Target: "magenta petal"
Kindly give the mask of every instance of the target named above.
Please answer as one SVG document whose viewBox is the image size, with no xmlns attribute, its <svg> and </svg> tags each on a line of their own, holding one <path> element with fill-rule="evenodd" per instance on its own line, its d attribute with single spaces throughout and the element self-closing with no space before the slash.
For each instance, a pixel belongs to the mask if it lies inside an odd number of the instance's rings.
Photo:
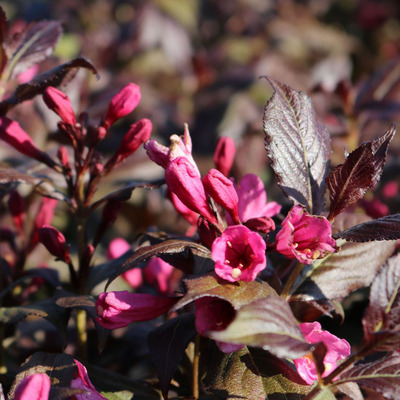
<svg viewBox="0 0 400 400">
<path fill-rule="evenodd" d="M 25 377 L 17 387 L 15 391 L 14 400 L 48 400 L 51 384 L 50 379 L 47 374 L 43 373 L 36 373 Z"/>
<path fill-rule="evenodd" d="M 85 390 L 86 393 L 80 394 L 75 394 L 73 399 L 80 400 L 105 400 L 106 398 L 98 392 L 91 382 L 88 375 L 87 371 L 83 364 L 81 364 L 78 360 L 74 360 L 77 366 L 78 372 L 78 377 L 71 381 L 71 388 L 76 389 L 80 389 Z"/>
<path fill-rule="evenodd" d="M 165 176 L 166 182 L 170 191 L 176 194 L 180 201 L 191 210 L 200 214 L 213 224 L 217 224 L 217 221 L 209 206 L 206 194 L 200 177 L 198 173 L 191 163 L 184 157 L 178 157 L 170 162 L 165 172 Z"/>
<path fill-rule="evenodd" d="M 96 320 L 100 325 L 108 329 L 113 329 L 128 326 L 131 322 L 140 321 L 145 321 L 153 319 L 161 315 L 166 312 L 180 299 L 176 297 L 159 297 L 148 294 L 131 293 L 127 291 L 114 292 L 101 293 L 96 303 L 96 312 L 99 316 Z"/>
<path fill-rule="evenodd" d="M 216 167 L 225 177 L 229 176 L 229 171 L 231 170 L 236 152 L 235 142 L 232 138 L 228 137 L 221 137 L 218 142 L 214 153 L 213 160 Z"/>
<path fill-rule="evenodd" d="M 71 126 L 75 126 L 76 122 L 75 114 L 74 113 L 70 100 L 66 94 L 59 90 L 53 87 L 48 87 L 43 94 L 43 99 L 48 108 L 55 112 L 62 120 L 62 121 Z"/>
<path fill-rule="evenodd" d="M 170 278 L 173 271 L 174 267 L 160 258 L 154 256 L 143 270 L 143 274 L 144 278 L 149 285 L 154 285 L 160 294 L 164 294 L 168 292 Z"/>
</svg>

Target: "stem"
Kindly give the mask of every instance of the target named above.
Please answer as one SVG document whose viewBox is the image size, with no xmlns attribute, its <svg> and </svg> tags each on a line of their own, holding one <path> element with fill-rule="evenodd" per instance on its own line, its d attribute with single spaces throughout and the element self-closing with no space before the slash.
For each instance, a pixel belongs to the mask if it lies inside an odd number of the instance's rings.
<svg viewBox="0 0 400 400">
<path fill-rule="evenodd" d="M 86 316 L 86 311 L 82 309 L 78 309 L 77 312 L 76 316 L 77 334 L 77 349 L 78 357 L 84 361 L 88 360 L 87 359 L 87 340 L 86 321 L 87 323 Z"/>
<path fill-rule="evenodd" d="M 200 349 L 200 336 L 197 332 L 195 339 L 194 348 L 193 367 L 193 371 L 192 369 L 193 374 L 192 379 L 193 377 L 193 395 L 195 399 L 198 399 L 199 395 L 199 371 Z"/>
<path fill-rule="evenodd" d="M 3 344 L 4 336 L 5 325 L 2 322 L 0 325 L 0 374 L 5 374 L 7 373 L 7 369 L 5 357 Z"/>
<path fill-rule="evenodd" d="M 298 263 L 295 267 L 290 274 L 281 294 L 281 297 L 286 299 L 288 298 L 296 280 L 304 268 L 304 264 Z"/>
</svg>

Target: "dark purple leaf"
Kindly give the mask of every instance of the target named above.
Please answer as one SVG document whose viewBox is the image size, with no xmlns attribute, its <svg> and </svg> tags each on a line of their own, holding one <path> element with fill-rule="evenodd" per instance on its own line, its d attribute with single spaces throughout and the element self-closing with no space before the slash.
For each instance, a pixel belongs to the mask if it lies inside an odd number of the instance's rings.
<svg viewBox="0 0 400 400">
<path fill-rule="evenodd" d="M 364 243 L 364 242 L 379 241 L 395 240 L 400 238 L 400 214 L 394 214 L 380 218 L 365 222 L 333 235 L 334 238 L 341 238 L 348 241 Z"/>
<path fill-rule="evenodd" d="M 206 368 L 207 374 L 203 382 L 207 391 L 216 395 L 211 399 L 258 399 L 279 400 L 284 398 L 286 400 L 300 400 L 310 391 L 310 387 L 304 384 L 295 372 L 282 360 L 275 357 L 267 352 L 260 349 L 247 349 L 246 347 L 236 352 L 228 354 L 224 354 L 215 349 L 209 349 L 207 352 Z"/>
<path fill-rule="evenodd" d="M 347 382 L 356 382 L 360 385 L 369 387 L 379 392 L 385 397 L 389 399 L 398 400 L 400 397 L 400 355 L 396 351 L 371 362 L 364 363 L 360 363 L 354 366 L 340 375 L 338 383 Z"/>
<path fill-rule="evenodd" d="M 354 113 L 358 114 L 362 112 L 373 102 L 379 102 L 391 98 L 392 93 L 397 91 L 400 85 L 400 62 L 399 58 L 395 58 L 382 67 L 361 85 L 354 102 Z M 392 97 L 398 98 L 396 94 Z"/>
<path fill-rule="evenodd" d="M 380 179 L 386 160 L 387 150 L 388 152 L 388 147 L 396 132 L 396 126 L 392 125 L 390 129 L 378 138 L 372 141 L 372 150 L 374 162 L 374 173 L 371 184 L 371 188 L 375 186 Z"/>
<path fill-rule="evenodd" d="M 366 311 L 363 319 L 364 337 L 364 342 L 370 342 L 375 351 L 389 351 L 400 347 L 400 253 L 395 256 L 390 258 L 382 267 L 378 273 L 371 286 L 370 297 L 370 303 Z"/>
<path fill-rule="evenodd" d="M 61 86 L 68 78 L 69 80 L 71 74 L 75 74 L 78 68 L 85 68 L 97 75 L 98 74 L 96 69 L 90 61 L 83 57 L 78 57 L 70 61 L 45 72 L 42 74 L 38 75 L 32 80 L 24 84 L 19 85 L 11 96 L 0 103 L 0 115 L 4 115 L 11 109 L 18 104 L 27 100 L 29 100 L 43 93 L 48 86 Z"/>
<path fill-rule="evenodd" d="M 224 342 L 236 344 L 242 344 L 262 348 L 281 358 L 299 358 L 310 352 L 312 345 L 306 342 L 298 327 L 298 324 L 287 301 L 277 296 L 270 296 L 255 301 L 243 306 L 238 310 L 234 319 L 225 330 L 217 331 L 209 331 L 208 336 L 213 339 Z"/>
<path fill-rule="evenodd" d="M 275 92 L 267 103 L 265 109 L 263 121 L 265 136 L 266 149 L 279 184 L 285 194 L 297 204 L 304 205 L 310 214 L 319 214 L 324 207 L 325 183 L 328 162 L 330 158 L 330 140 L 328 131 L 317 119 L 310 99 L 305 93 L 299 92 L 288 86 L 270 78 L 266 77 Z"/>
<path fill-rule="evenodd" d="M 151 332 L 148 337 L 149 350 L 151 359 L 156 368 L 158 377 L 160 382 L 161 390 L 165 399 L 168 399 L 168 392 L 171 380 L 182 358 L 189 343 L 196 333 L 196 331 L 193 314 L 184 314 L 168 321 Z"/>
<path fill-rule="evenodd" d="M 340 248 L 339 252 L 333 254 L 322 260 L 314 263 L 313 272 L 308 272 L 307 277 L 291 297 L 291 300 L 302 300 L 304 301 L 343 298 L 358 288 L 369 286 L 379 268 L 394 252 L 397 242 L 395 241 L 380 241 L 365 243 L 353 243 L 338 239 L 337 244 Z M 333 227 L 334 232 L 340 229 L 344 229 L 359 221 L 365 221 L 368 217 L 358 214 L 353 214 L 343 213 L 336 218 Z"/>
<path fill-rule="evenodd" d="M 5 47 L 5 41 L 7 33 L 8 27 L 8 22 L 7 18 L 3 9 L 0 4 L 0 75 L 2 75 L 4 69 L 7 64 L 8 59 L 6 54 Z"/>
<path fill-rule="evenodd" d="M 203 276 L 190 279 L 186 279 L 183 281 L 186 288 L 186 293 L 174 306 L 171 310 L 177 310 L 197 299 L 208 296 L 215 297 L 228 301 L 233 307 L 236 310 L 245 305 L 255 300 L 264 298 L 268 296 L 278 296 L 274 289 L 265 282 L 261 281 L 250 281 L 252 282 L 239 281 L 234 283 L 230 283 L 219 278 L 213 273 Z"/>
<path fill-rule="evenodd" d="M 346 159 L 344 163 L 337 166 L 329 174 L 326 179 L 327 186 L 330 193 L 330 210 L 327 218 L 331 221 L 347 207 L 352 204 L 361 199 L 365 193 L 371 186 L 372 179 L 374 175 L 373 154 L 371 142 L 359 147 L 351 153 Z"/>
<path fill-rule="evenodd" d="M 62 34 L 62 28 L 60 22 L 56 21 L 44 21 L 34 22 L 28 25 L 23 32 L 16 34 L 9 46 L 5 47 L 9 60 L 7 67 L 9 76 L 13 77 L 28 69 L 51 55 L 57 44 Z"/>
<path fill-rule="evenodd" d="M 182 263 L 182 258 L 192 260 L 191 265 L 192 270 L 183 270 L 187 273 L 193 273 L 194 264 L 193 261 L 193 257 L 199 257 L 204 263 L 208 260 L 211 260 L 211 254 L 209 249 L 199 244 L 188 240 L 174 239 L 170 239 L 154 245 L 141 247 L 116 271 L 110 275 L 106 287 L 107 288 L 112 281 L 120 275 L 128 270 L 138 266 L 146 261 L 155 256 L 163 258 L 167 255 L 174 255 L 174 257 L 168 258 L 166 261 L 171 263 L 175 267 L 179 269 L 186 267 L 186 265 Z"/>
</svg>

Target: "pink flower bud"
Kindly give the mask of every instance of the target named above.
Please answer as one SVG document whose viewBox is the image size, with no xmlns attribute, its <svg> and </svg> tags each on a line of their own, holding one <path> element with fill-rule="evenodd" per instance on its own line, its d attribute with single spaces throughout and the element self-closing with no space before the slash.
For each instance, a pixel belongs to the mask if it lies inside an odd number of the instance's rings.
<svg viewBox="0 0 400 400">
<path fill-rule="evenodd" d="M 390 181 L 384 185 L 382 189 L 382 193 L 385 198 L 391 198 L 397 196 L 399 192 L 399 186 L 397 182 L 395 181 Z"/>
<path fill-rule="evenodd" d="M 48 225 L 46 225 L 39 228 L 38 233 L 39 240 L 46 248 L 51 254 L 60 259 L 68 263 L 70 262 L 69 249 L 66 245 L 66 241 L 64 235 L 59 231 L 53 227 Z"/>
<path fill-rule="evenodd" d="M 85 391 L 85 393 L 73 395 L 72 397 L 75 400 L 86 400 L 90 398 L 90 400 L 106 400 L 106 398 L 98 392 L 90 380 L 86 368 L 79 361 L 75 359 L 75 363 L 77 367 L 77 377 L 71 381 L 70 387 L 73 389 L 80 389 Z"/>
<path fill-rule="evenodd" d="M 262 237 L 257 233 L 251 231 L 246 227 L 242 225 L 235 225 L 226 228 L 220 237 L 215 240 L 212 246 L 212 257 L 215 262 L 215 271 L 218 276 L 230 282 L 234 282 L 239 280 L 246 281 L 254 281 L 258 273 L 266 267 L 266 244 Z"/>
<path fill-rule="evenodd" d="M 70 171 L 71 169 L 69 161 L 69 156 L 67 148 L 64 146 L 60 146 L 58 150 L 58 151 L 57 155 L 59 159 L 61 164 L 65 171 Z"/>
<path fill-rule="evenodd" d="M 303 323 L 299 325 L 299 327 L 308 343 L 314 343 L 323 342 L 327 350 L 323 361 L 325 370 L 321 377 L 325 377 L 331 373 L 336 367 L 338 361 L 350 355 L 351 351 L 351 348 L 349 344 L 345 339 L 341 339 L 333 335 L 330 332 L 321 330 L 321 325 L 317 322 L 310 323 Z M 302 379 L 309 384 L 313 384 L 318 378 L 317 369 L 311 355 L 308 355 L 298 359 L 293 360 L 297 370 Z"/>
<path fill-rule="evenodd" d="M 140 87 L 133 83 L 131 83 L 126 86 L 112 98 L 107 111 L 106 116 L 104 120 L 103 125 L 107 128 L 111 125 L 117 120 L 125 116 L 133 111 L 139 103 L 141 99 Z"/>
<path fill-rule="evenodd" d="M 244 225 L 250 229 L 250 230 L 255 231 L 262 234 L 267 234 L 271 231 L 275 230 L 275 224 L 273 220 L 269 217 L 265 216 L 263 217 L 251 218 L 244 222 Z"/>
<path fill-rule="evenodd" d="M 13 190 L 10 194 L 8 201 L 8 206 L 13 219 L 13 221 L 15 225 L 19 232 L 22 232 L 25 212 L 25 207 L 24 200 L 17 190 Z"/>
<path fill-rule="evenodd" d="M 4 117 L 0 117 L 0 139 L 4 141 L 17 150 L 18 152 L 36 160 L 42 162 L 52 168 L 55 166 L 55 162 L 45 153 L 39 150 L 34 143 L 30 137 L 20 126 L 16 121 L 13 121 L 8 118 L 3 116 Z"/>
<path fill-rule="evenodd" d="M 200 177 L 198 173 L 191 163 L 184 157 L 178 157 L 170 162 L 165 172 L 165 177 L 169 190 L 177 195 L 177 196 L 183 204 L 193 211 L 197 212 L 213 224 L 217 224 L 217 221 L 209 206 L 206 194 Z"/>
<path fill-rule="evenodd" d="M 216 203 L 223 207 L 231 216 L 236 224 L 240 223 L 238 212 L 238 203 L 239 199 L 233 184 L 229 179 L 225 177 L 222 173 L 215 169 L 211 169 L 208 173 L 203 179 L 203 184 L 208 195 L 214 199 Z"/>
<path fill-rule="evenodd" d="M 229 176 L 229 173 L 232 167 L 236 151 L 235 143 L 233 139 L 229 137 L 221 137 L 218 142 L 214 155 L 213 159 L 216 167 L 224 176 Z"/>
<path fill-rule="evenodd" d="M 70 100 L 66 94 L 59 90 L 53 87 L 48 87 L 43 94 L 43 99 L 48 108 L 55 112 L 61 119 L 65 123 L 72 126 L 75 126 L 76 122 L 75 116 Z"/>
<path fill-rule="evenodd" d="M 311 264 L 317 259 L 323 258 L 328 254 L 336 251 L 336 243 L 331 234 L 331 225 L 325 217 L 319 216 L 314 216 L 307 213 L 304 207 L 296 204 L 289 212 L 287 216 L 282 223 L 282 228 L 276 236 L 276 247 L 277 251 L 289 258 L 296 259 L 305 264 Z"/>
<path fill-rule="evenodd" d="M 128 131 L 124 136 L 120 145 L 116 152 L 112 157 L 107 163 L 104 170 L 108 171 L 115 167 L 125 160 L 128 157 L 137 151 L 142 144 L 147 141 L 150 136 L 152 128 L 152 124 L 150 120 L 146 119 L 142 119 L 131 125 Z"/>
<path fill-rule="evenodd" d="M 169 148 L 165 146 L 162 145 L 155 140 L 147 140 L 144 144 L 144 149 L 145 149 L 148 156 L 151 160 L 165 169 L 168 165 L 169 161 Z"/>
<path fill-rule="evenodd" d="M 146 282 L 150 285 L 154 285 L 157 290 L 160 294 L 166 294 L 169 290 L 169 281 L 174 268 L 173 266 L 158 257 L 153 257 L 146 266 L 143 270 L 143 275 Z"/>
<path fill-rule="evenodd" d="M 179 299 L 178 297 L 159 297 L 147 294 L 132 293 L 125 291 L 115 292 L 101 293 L 95 305 L 96 312 L 99 316 L 96 320 L 100 325 L 107 329 L 112 329 L 124 327 L 135 321 L 145 321 L 153 319 L 168 311 Z"/>
<path fill-rule="evenodd" d="M 14 400 L 48 400 L 50 391 L 51 383 L 50 379 L 47 374 L 43 373 L 36 373 L 31 375 L 26 376 L 18 385 L 15 390 Z"/>
</svg>

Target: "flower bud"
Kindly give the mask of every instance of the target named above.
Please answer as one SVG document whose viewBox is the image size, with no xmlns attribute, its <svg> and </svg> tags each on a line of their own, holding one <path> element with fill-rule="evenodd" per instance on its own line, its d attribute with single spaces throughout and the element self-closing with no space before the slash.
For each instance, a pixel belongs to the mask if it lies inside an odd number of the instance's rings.
<svg viewBox="0 0 400 400">
<path fill-rule="evenodd" d="M 229 173 L 232 167 L 236 151 L 235 143 L 233 139 L 229 137 L 221 137 L 218 142 L 213 158 L 216 168 L 225 176 L 229 176 Z"/>
<path fill-rule="evenodd" d="M 70 262 L 69 249 L 66 245 L 66 241 L 64 235 L 59 231 L 53 227 L 48 225 L 45 225 L 38 229 L 38 234 L 39 240 L 46 248 L 51 254 L 60 259 L 68 263 Z"/>
<path fill-rule="evenodd" d="M 62 120 L 65 123 L 72 126 L 75 126 L 76 122 L 75 116 L 70 100 L 66 94 L 59 90 L 53 87 L 48 87 L 43 94 L 43 99 L 48 108 L 55 112 Z"/>
<path fill-rule="evenodd" d="M 104 120 L 103 125 L 106 129 L 111 125 L 117 120 L 125 116 L 133 111 L 139 103 L 141 99 L 140 87 L 133 83 L 131 83 L 126 86 L 118 93 L 112 98 L 107 111 L 106 116 Z"/>
<path fill-rule="evenodd" d="M 267 216 L 263 216 L 263 217 L 252 218 L 244 222 L 243 224 L 251 230 L 263 234 L 267 234 L 271 231 L 275 230 L 275 223 L 271 218 Z"/>
<path fill-rule="evenodd" d="M 215 169 L 211 169 L 203 179 L 203 184 L 208 195 L 214 199 L 216 203 L 223 207 L 229 213 L 236 224 L 240 223 L 238 212 L 238 203 L 239 201 L 237 193 L 232 182 L 227 178 L 219 171 Z"/>
<path fill-rule="evenodd" d="M 57 155 L 64 170 L 68 172 L 69 171 L 71 171 L 71 169 L 69 161 L 69 156 L 67 148 L 64 146 L 60 146 L 58 150 L 58 151 Z"/>
<path fill-rule="evenodd" d="M 16 121 L 13 121 L 8 118 L 3 116 L 4 117 L 0 117 L 0 139 L 4 141 L 17 150 L 18 152 L 36 160 L 42 162 L 52 168 L 55 166 L 55 162 L 45 153 L 39 150 L 28 134 L 24 131 Z"/>
</svg>

